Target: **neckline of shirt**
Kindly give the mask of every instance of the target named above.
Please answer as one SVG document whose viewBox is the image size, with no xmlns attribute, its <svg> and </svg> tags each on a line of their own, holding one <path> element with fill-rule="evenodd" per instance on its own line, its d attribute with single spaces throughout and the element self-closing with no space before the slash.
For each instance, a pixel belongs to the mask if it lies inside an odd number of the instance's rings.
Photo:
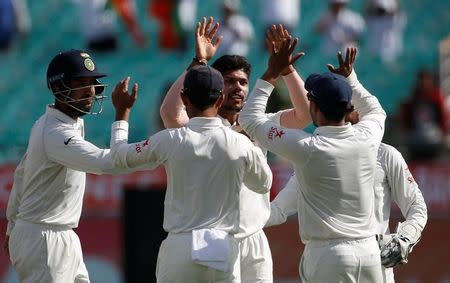
<svg viewBox="0 0 450 283">
<path fill-rule="evenodd" d="M 78 125 L 80 124 L 82 120 L 81 118 L 77 118 L 76 120 L 70 117 L 64 113 L 54 107 L 54 105 L 48 105 L 47 108 L 47 112 L 48 114 L 53 116 L 65 123 L 73 125 Z"/>
</svg>

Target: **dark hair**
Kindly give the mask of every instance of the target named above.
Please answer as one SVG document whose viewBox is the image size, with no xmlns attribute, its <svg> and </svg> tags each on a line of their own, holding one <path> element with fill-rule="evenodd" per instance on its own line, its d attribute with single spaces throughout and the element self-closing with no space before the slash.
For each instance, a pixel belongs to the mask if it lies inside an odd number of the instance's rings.
<svg viewBox="0 0 450 283">
<path fill-rule="evenodd" d="M 339 122 L 343 120 L 347 114 L 353 111 L 354 110 L 354 106 L 353 105 L 349 106 L 348 105 L 347 103 L 343 103 L 339 105 L 336 105 L 336 107 L 329 109 L 326 108 L 324 109 L 319 108 L 322 113 L 327 120 L 330 121 L 335 122 Z"/>
<path fill-rule="evenodd" d="M 222 94 L 222 92 L 220 91 L 210 91 L 206 93 L 201 93 L 197 91 L 190 91 L 187 89 L 183 89 L 183 90 L 182 94 L 188 97 L 190 101 L 198 110 L 203 111 L 215 104 L 219 98 Z"/>
<path fill-rule="evenodd" d="M 216 69 L 223 75 L 228 72 L 242 69 L 246 73 L 248 77 L 250 77 L 251 69 L 251 65 L 247 60 L 245 57 L 238 55 L 224 55 L 220 57 L 212 64 L 212 67 Z"/>
</svg>

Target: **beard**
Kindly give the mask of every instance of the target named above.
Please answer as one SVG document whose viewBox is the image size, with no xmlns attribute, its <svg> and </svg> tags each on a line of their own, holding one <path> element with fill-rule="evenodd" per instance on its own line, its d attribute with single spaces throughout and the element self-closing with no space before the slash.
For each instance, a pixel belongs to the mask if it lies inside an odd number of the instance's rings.
<svg viewBox="0 0 450 283">
<path fill-rule="evenodd" d="M 222 105 L 220 108 L 226 111 L 231 112 L 239 112 L 242 110 L 243 106 L 243 103 L 242 105 L 228 104 L 226 105 Z"/>
<path fill-rule="evenodd" d="M 75 113 L 77 117 L 85 116 L 86 114 L 90 113 L 92 108 L 92 104 L 90 105 L 83 104 L 79 103 L 72 103 L 71 105 L 76 108 L 72 108 L 73 112 Z"/>
</svg>

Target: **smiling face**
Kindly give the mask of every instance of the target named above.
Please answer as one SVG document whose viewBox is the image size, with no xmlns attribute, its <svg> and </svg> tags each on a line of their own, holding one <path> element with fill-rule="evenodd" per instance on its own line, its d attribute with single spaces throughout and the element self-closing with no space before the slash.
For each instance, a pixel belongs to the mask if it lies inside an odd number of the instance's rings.
<svg viewBox="0 0 450 283">
<path fill-rule="evenodd" d="M 245 100 L 247 97 L 249 89 L 249 80 L 248 76 L 243 69 L 237 69 L 239 70 L 230 71 L 223 74 L 224 82 L 224 88 L 223 92 L 224 96 L 224 101 L 221 107 L 222 110 L 230 112 L 231 111 L 239 112 L 243 107 Z"/>
</svg>

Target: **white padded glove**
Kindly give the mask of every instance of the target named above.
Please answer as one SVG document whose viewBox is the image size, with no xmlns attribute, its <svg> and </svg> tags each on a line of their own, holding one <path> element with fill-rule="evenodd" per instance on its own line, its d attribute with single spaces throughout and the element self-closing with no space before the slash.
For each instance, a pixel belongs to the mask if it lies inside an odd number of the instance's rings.
<svg viewBox="0 0 450 283">
<path fill-rule="evenodd" d="M 408 262 L 408 256 L 409 254 L 420 239 L 421 235 L 420 229 L 414 224 L 405 221 L 397 226 L 396 232 L 395 234 L 385 235 L 379 239 L 379 243 L 381 251 L 381 261 L 383 266 L 387 268 L 394 267 L 400 264 L 404 264 Z"/>
</svg>

